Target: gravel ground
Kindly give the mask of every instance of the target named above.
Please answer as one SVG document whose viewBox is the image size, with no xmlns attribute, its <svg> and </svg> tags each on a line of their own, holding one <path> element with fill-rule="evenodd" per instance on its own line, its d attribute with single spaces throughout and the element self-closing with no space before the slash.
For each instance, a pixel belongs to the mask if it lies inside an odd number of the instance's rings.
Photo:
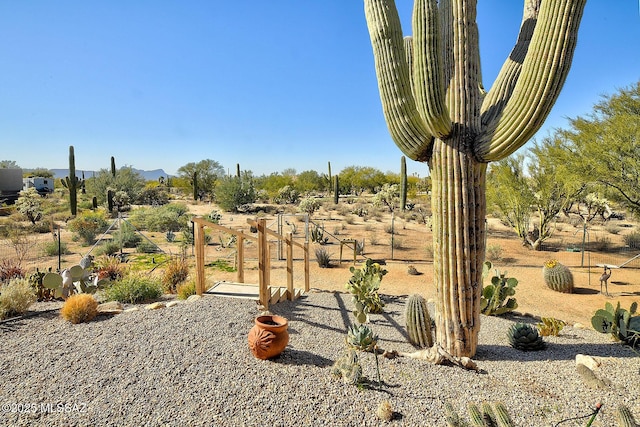
<svg viewBox="0 0 640 427">
<path fill-rule="evenodd" d="M 330 374 L 331 366 L 344 348 L 345 331 L 352 318 L 349 294 L 314 291 L 297 301 L 273 305 L 272 312 L 289 318 L 290 343 L 282 355 L 270 361 L 257 360 L 250 352 L 245 338 L 258 312 L 254 301 L 206 296 L 198 301 L 152 311 L 139 310 L 76 325 L 63 321 L 56 310 L 1 324 L 0 373 L 1 424 L 13 426 L 130 426 L 153 425 L 184 426 L 370 426 L 386 424 L 375 417 L 377 405 L 388 399 L 395 413 L 390 425 L 445 426 L 444 406 L 447 401 L 465 415 L 467 402 L 505 402 L 517 426 L 553 426 L 563 419 L 588 414 L 598 401 L 604 405 L 593 426 L 613 426 L 616 405 L 625 404 L 640 418 L 640 359 L 628 348 L 611 342 L 608 335 L 566 326 L 559 337 L 549 337 L 546 351 L 522 352 L 509 347 L 505 331 L 514 321 L 534 321 L 526 317 L 483 317 L 480 344 L 476 358 L 481 373 L 401 357 L 393 359 L 381 358 L 382 390 L 377 389 L 374 355 L 366 354 L 360 358 L 370 383 L 360 388 L 344 384 Z M 405 339 L 403 310 L 405 297 L 385 297 L 385 313 L 371 316 L 373 329 L 380 337 L 382 347 L 406 352 L 415 350 Z M 578 353 L 593 355 L 603 363 L 596 373 L 612 382 L 610 388 L 591 389 L 576 372 L 575 357 Z M 58 308 L 61 303 L 35 303 L 34 310 L 43 311 Z M 585 419 L 560 424 L 566 426 L 586 425 Z"/>
</svg>

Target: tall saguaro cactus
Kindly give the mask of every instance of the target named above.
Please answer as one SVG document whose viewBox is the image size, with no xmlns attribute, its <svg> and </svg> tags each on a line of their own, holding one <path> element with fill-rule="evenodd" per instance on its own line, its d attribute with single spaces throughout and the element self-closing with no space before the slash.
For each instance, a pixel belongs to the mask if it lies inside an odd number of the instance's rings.
<svg viewBox="0 0 640 427">
<path fill-rule="evenodd" d="M 62 185 L 69 190 L 69 196 L 70 212 L 73 217 L 77 214 L 77 190 L 80 185 L 84 190 L 84 179 L 80 180 L 76 175 L 75 166 L 75 162 L 74 147 L 69 145 L 69 175 L 62 179 L 61 180 Z"/>
<path fill-rule="evenodd" d="M 453 355 L 471 357 L 475 355 L 479 330 L 482 270 L 485 252 L 486 168 L 488 162 L 503 159 L 521 147 L 541 126 L 558 96 L 568 72 L 576 43 L 578 28 L 586 0 L 525 0 L 522 24 L 517 42 L 489 92 L 485 92 L 482 85 L 476 12 L 477 0 L 415 0 L 412 20 L 413 37 L 404 38 L 394 0 L 364 0 L 366 17 L 372 44 L 383 109 L 391 136 L 406 157 L 429 164 L 433 186 L 432 194 L 434 266 L 434 278 L 436 289 L 436 344 Z"/>
</svg>

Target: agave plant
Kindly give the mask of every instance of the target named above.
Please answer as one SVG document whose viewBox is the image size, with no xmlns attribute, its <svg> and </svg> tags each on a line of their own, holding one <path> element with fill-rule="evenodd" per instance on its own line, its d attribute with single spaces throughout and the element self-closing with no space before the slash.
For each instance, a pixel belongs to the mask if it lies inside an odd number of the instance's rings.
<svg viewBox="0 0 640 427">
<path fill-rule="evenodd" d="M 519 350 L 526 351 L 530 351 L 541 350 L 545 348 L 546 344 L 543 339 L 539 334 L 537 328 L 528 324 L 522 323 L 517 323 L 512 325 L 508 332 L 509 341 L 511 346 Z"/>
</svg>

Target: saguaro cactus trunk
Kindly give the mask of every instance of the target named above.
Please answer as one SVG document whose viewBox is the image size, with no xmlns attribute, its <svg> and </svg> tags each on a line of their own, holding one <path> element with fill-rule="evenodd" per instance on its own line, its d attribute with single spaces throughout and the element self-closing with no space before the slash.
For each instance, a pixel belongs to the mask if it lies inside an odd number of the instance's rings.
<svg viewBox="0 0 640 427">
<path fill-rule="evenodd" d="M 415 0 L 412 23 L 414 35 L 403 39 L 399 18 L 393 0 L 364 0 L 366 18 L 371 39 L 384 114 L 393 139 L 408 158 L 428 163 L 431 172 L 433 187 L 432 195 L 434 264 L 434 279 L 437 293 L 436 310 L 436 344 L 456 357 L 471 357 L 475 355 L 480 324 L 481 275 L 485 252 L 485 188 L 487 163 L 505 158 L 524 144 L 540 127 L 553 106 L 569 70 L 585 0 L 525 0 L 522 24 L 517 42 L 489 92 L 485 92 L 482 85 L 476 17 L 476 0 Z"/>
</svg>

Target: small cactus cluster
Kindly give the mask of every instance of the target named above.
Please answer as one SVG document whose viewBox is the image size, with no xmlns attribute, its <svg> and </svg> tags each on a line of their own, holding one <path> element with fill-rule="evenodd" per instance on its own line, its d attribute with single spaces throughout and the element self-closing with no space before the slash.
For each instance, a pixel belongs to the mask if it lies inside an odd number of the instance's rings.
<svg viewBox="0 0 640 427">
<path fill-rule="evenodd" d="M 573 276 L 569 268 L 554 259 L 546 261 L 543 267 L 543 275 L 545 283 L 549 288 L 555 291 L 565 293 L 572 293 L 573 291 L 574 283 Z"/>
<path fill-rule="evenodd" d="M 563 328 L 567 323 L 558 319 L 546 317 L 541 317 L 541 323 L 538 323 L 536 326 L 542 336 L 558 336 Z"/>
<path fill-rule="evenodd" d="M 518 306 L 516 299 L 512 298 L 515 294 L 515 288 L 518 284 L 518 280 L 514 278 L 507 278 L 505 273 L 500 273 L 496 268 L 495 274 L 491 279 L 491 283 L 483 286 L 482 291 L 480 308 L 482 313 L 486 315 L 500 315 L 515 310 Z M 483 265 L 483 271 L 482 275 L 483 279 L 487 277 L 493 266 L 490 261 L 486 261 Z"/>
<path fill-rule="evenodd" d="M 47 272 L 42 279 L 42 285 L 46 288 L 52 291 L 55 297 L 59 297 L 66 298 L 75 293 L 94 293 L 99 289 L 101 289 L 110 281 L 106 278 L 100 279 L 98 275 L 93 273 L 93 261 L 91 256 L 86 256 L 81 259 L 80 263 L 62 271 L 60 274 L 53 272 Z"/>
<path fill-rule="evenodd" d="M 507 334 L 511 346 L 519 350 L 526 351 L 534 351 L 546 348 L 546 344 L 543 339 L 539 334 L 537 328 L 528 324 L 522 323 L 517 323 L 512 325 Z"/>
<path fill-rule="evenodd" d="M 363 376 L 362 366 L 360 365 L 356 351 L 353 349 L 348 349 L 341 357 L 336 360 L 331 370 L 333 375 L 343 380 L 344 384 L 351 385 L 356 385 L 362 382 Z"/>
<path fill-rule="evenodd" d="M 472 426 L 479 427 L 488 426 L 507 427 L 511 427 L 515 426 L 504 404 L 496 402 L 493 406 L 488 403 L 483 403 L 480 410 L 476 404 L 470 404 L 468 408 Z M 468 426 L 469 424 L 462 420 L 450 403 L 446 403 L 445 407 L 446 413 L 446 421 L 448 427 L 459 427 Z"/>
<path fill-rule="evenodd" d="M 432 322 L 428 310 L 426 301 L 420 294 L 412 294 L 407 300 L 405 308 L 405 313 L 406 329 L 411 343 L 422 348 L 428 348 L 433 345 L 432 330 Z"/>
</svg>

